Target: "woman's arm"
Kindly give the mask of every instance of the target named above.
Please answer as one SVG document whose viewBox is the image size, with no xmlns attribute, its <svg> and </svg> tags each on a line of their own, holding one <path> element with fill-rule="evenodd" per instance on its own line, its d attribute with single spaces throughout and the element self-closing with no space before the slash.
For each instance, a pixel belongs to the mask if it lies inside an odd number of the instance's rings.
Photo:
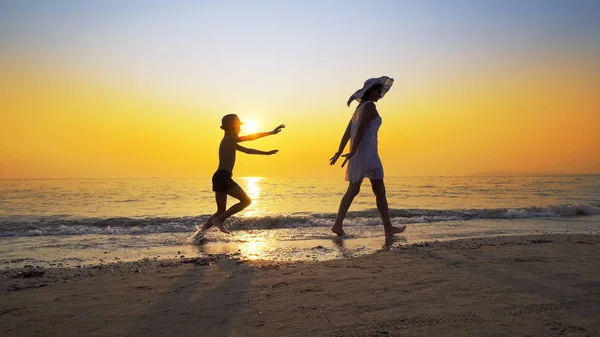
<svg viewBox="0 0 600 337">
<path fill-rule="evenodd" d="M 352 121 L 351 119 L 340 142 L 340 144 L 338 150 L 330 160 L 330 165 L 334 165 L 346 146 L 348 141 L 350 140 L 351 134 L 351 125 Z"/>
<path fill-rule="evenodd" d="M 342 168 L 350 158 L 354 155 L 357 150 L 359 145 L 363 138 L 369 123 L 377 117 L 377 111 L 374 103 L 370 102 L 366 102 L 364 107 L 362 113 L 361 119 L 354 139 L 349 153 L 342 156 L 346 158 L 342 164 Z"/>
</svg>

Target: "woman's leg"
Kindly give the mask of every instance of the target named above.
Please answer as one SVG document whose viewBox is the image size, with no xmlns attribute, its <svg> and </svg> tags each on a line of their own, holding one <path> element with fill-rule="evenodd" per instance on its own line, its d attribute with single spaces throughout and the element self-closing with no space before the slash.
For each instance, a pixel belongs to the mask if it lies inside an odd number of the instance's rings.
<svg viewBox="0 0 600 337">
<path fill-rule="evenodd" d="M 389 209 L 386 194 L 385 187 L 383 179 L 370 179 L 373 191 L 376 197 L 376 204 L 383 222 L 385 233 L 387 235 L 391 235 L 404 232 L 407 226 L 397 227 L 392 226 L 391 221 L 389 215 Z"/>
<path fill-rule="evenodd" d="M 358 181 L 360 182 L 350 183 L 346 192 L 341 201 L 336 218 L 335 222 L 331 229 L 334 233 L 340 236 L 345 235 L 342 227 L 345 216 L 352 202 L 355 197 L 359 192 L 362 181 Z"/>
</svg>

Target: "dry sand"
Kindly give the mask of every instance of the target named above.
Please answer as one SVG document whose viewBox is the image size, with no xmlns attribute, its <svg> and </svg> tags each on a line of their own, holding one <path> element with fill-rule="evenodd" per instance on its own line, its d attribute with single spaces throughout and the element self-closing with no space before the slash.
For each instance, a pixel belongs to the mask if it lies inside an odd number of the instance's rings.
<svg viewBox="0 0 600 337">
<path fill-rule="evenodd" d="M 566 235 L 547 235 L 472 239 L 405 246 L 363 257 L 323 262 L 289 264 L 241 261 L 222 256 L 174 261 L 145 261 L 72 269 L 44 269 L 38 268 L 10 269 L 0 272 L 0 336 L 11 336 L 600 336 L 600 236 Z"/>
</svg>

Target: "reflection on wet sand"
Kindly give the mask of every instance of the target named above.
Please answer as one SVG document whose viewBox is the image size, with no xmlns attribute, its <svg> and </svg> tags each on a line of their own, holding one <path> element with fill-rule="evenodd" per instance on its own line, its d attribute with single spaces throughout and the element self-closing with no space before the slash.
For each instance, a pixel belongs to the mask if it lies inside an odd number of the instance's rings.
<svg viewBox="0 0 600 337">
<path fill-rule="evenodd" d="M 326 238 L 327 229 L 323 229 L 324 234 L 322 239 L 297 240 L 291 239 L 286 240 L 267 231 L 244 231 L 234 232 L 233 237 L 226 241 L 206 239 L 201 245 L 196 246 L 200 254 L 219 254 L 236 255 L 242 258 L 252 260 L 281 260 L 304 261 L 319 261 L 352 257 L 371 253 L 381 250 L 388 250 L 394 245 L 407 244 L 407 238 L 400 236 L 389 238 L 383 236 L 373 237 L 357 237 L 353 236 Z"/>
</svg>

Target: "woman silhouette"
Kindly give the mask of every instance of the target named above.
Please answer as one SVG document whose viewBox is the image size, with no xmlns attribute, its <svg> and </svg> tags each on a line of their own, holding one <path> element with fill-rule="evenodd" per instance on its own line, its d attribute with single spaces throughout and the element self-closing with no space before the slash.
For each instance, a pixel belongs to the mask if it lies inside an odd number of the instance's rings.
<svg viewBox="0 0 600 337">
<path fill-rule="evenodd" d="M 352 202 L 359 191 L 364 178 L 370 178 L 372 189 L 376 197 L 376 204 L 382 219 L 386 236 L 401 233 L 405 230 L 407 226 L 396 227 L 391 224 L 384 182 L 384 171 L 378 152 L 378 130 L 382 123 L 382 119 L 376 108 L 375 103 L 387 93 L 393 84 L 393 79 L 386 76 L 376 78 L 371 78 L 366 81 L 361 89 L 357 90 L 349 99 L 347 103 L 348 107 L 355 99 L 359 102 L 341 140 L 338 150 L 330 160 L 330 165 L 334 165 L 340 156 L 349 139 L 350 141 L 350 152 L 341 156 L 345 157 L 342 167 L 348 162 L 346 174 L 346 181 L 350 182 L 347 190 L 341 201 L 335 222 L 331 229 L 336 234 L 340 236 L 345 235 L 343 228 L 343 220 Z"/>
</svg>

